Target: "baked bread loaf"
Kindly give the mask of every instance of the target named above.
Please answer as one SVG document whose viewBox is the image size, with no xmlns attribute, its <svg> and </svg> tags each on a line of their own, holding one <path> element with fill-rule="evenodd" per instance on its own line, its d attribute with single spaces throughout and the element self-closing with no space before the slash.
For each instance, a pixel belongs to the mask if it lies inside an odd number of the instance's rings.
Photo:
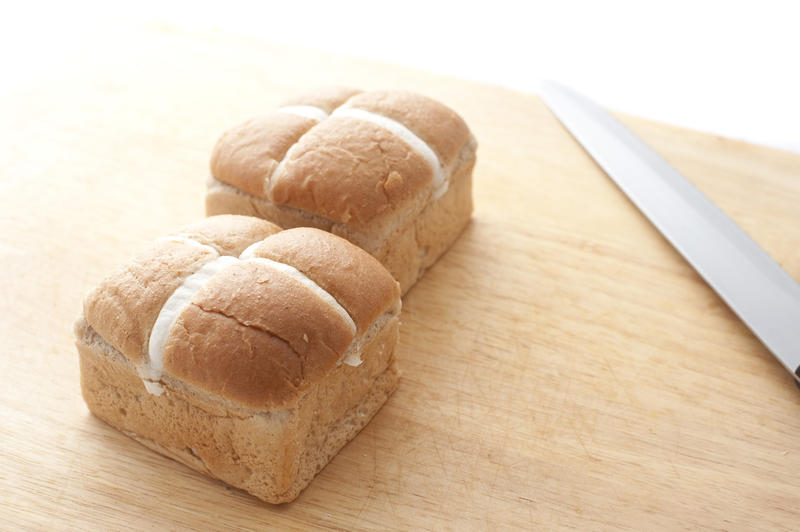
<svg viewBox="0 0 800 532">
<path fill-rule="evenodd" d="M 160 240 L 105 280 L 86 297 L 83 313 L 75 325 L 83 396 L 90 410 L 98 417 L 152 449 L 273 504 L 291 501 L 347 442 L 371 419 L 395 388 L 399 376 L 394 357 L 400 312 L 399 286 L 377 260 L 344 239 L 313 228 L 283 230 L 264 220 L 241 216 L 211 217 Z"/>
<path fill-rule="evenodd" d="M 353 242 L 377 258 L 400 283 L 403 295 L 441 255 L 467 225 L 472 209 L 471 183 L 477 145 L 464 121 L 453 110 L 427 97 L 404 91 L 362 91 L 332 87 L 294 98 L 273 112 L 248 121 L 224 133 L 213 150 L 206 202 L 207 215 L 234 213 L 261 217 L 284 227 L 311 226 L 329 231 Z"/>
</svg>

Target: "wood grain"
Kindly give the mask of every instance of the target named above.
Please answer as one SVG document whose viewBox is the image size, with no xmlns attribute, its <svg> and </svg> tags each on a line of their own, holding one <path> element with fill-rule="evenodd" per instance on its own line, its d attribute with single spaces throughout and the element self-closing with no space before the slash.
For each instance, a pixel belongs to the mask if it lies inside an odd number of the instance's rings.
<svg viewBox="0 0 800 532">
<path fill-rule="evenodd" d="M 132 29 L 113 40 L 89 43 L 60 67 L 35 79 L 0 102 L 0 276 L 4 281 L 0 299 L 0 375 L 0 521 L 3 529 L 218 529 L 275 528 L 404 529 L 627 528 L 792 529 L 800 519 L 800 393 L 783 369 L 581 150 L 535 96 L 365 61 L 326 55 L 223 34 L 192 34 L 161 27 Z M 405 372 L 398 391 L 366 429 L 346 447 L 293 504 L 272 507 L 159 456 L 93 418 L 82 403 L 71 325 L 89 288 L 154 237 L 203 215 L 204 182 L 211 146 L 225 128 L 272 107 L 298 90 L 331 82 L 368 88 L 403 87 L 441 99 L 464 116 L 479 141 L 474 221 L 452 249 L 405 298 L 399 360 Z M 709 195 L 796 278 L 800 280 L 800 156 L 628 117 L 621 119 Z"/>
</svg>

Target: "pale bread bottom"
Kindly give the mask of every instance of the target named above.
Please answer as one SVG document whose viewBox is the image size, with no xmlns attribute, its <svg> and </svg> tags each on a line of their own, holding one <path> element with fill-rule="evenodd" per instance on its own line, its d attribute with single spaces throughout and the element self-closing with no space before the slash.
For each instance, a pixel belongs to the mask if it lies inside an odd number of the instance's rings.
<svg viewBox="0 0 800 532">
<path fill-rule="evenodd" d="M 399 376 L 394 356 L 399 320 L 395 315 L 369 337 L 361 352 L 363 363 L 357 367 L 339 365 L 320 383 L 306 390 L 294 407 L 271 410 L 252 410 L 211 395 L 180 382 L 164 378 L 164 395 L 156 396 L 148 393 L 132 364 L 80 319 L 76 325 L 77 346 L 80 354 L 81 382 L 84 399 L 94 415 L 151 449 L 182 463 L 204 474 L 240 488 L 269 503 L 284 503 L 295 499 L 314 477 L 372 418 L 396 388 Z"/>
<path fill-rule="evenodd" d="M 350 226 L 332 221 L 291 207 L 276 205 L 267 199 L 255 196 L 213 178 L 209 181 L 206 199 L 206 216 L 222 214 L 237 214 L 254 216 L 268 220 L 286 229 L 296 227 L 314 227 L 331 232 L 349 240 L 376 257 L 400 284 L 402 295 L 406 293 L 454 242 L 469 222 L 473 207 L 471 190 L 474 157 L 463 165 L 452 178 L 447 193 L 425 205 L 418 214 L 413 215 L 419 207 L 415 207 L 397 227 L 392 228 L 388 235 L 378 228 L 375 234 L 354 231 Z"/>
</svg>

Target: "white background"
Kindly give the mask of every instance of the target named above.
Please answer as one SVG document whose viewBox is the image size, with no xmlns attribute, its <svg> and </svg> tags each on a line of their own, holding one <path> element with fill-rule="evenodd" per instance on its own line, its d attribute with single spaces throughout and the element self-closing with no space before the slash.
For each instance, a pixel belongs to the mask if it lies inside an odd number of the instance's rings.
<svg viewBox="0 0 800 532">
<path fill-rule="evenodd" d="M 490 0 L 482 2 L 441 2 L 412 0 L 304 2 L 174 2 L 143 1 L 121 8 L 98 2 L 28 3 L 5 9 L 0 27 L 1 65 L 7 76 L 0 91 L 15 89 L 57 64 L 59 57 L 93 33 L 122 24 L 166 24 L 190 30 L 230 32 L 352 55 L 369 57 L 439 73 L 496 84 L 535 93 L 541 79 L 554 79 L 570 85 L 615 110 L 793 151 L 800 153 L 800 7 L 797 2 L 758 1 L 748 2 L 693 1 L 651 2 L 608 1 L 518 2 Z"/>
</svg>

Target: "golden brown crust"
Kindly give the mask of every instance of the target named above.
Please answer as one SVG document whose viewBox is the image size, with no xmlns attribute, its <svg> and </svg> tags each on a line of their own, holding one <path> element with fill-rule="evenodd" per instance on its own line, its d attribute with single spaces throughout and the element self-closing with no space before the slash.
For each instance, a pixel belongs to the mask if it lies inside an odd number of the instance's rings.
<svg viewBox="0 0 800 532">
<path fill-rule="evenodd" d="M 288 344 L 270 333 L 242 324 L 234 318 L 205 311 L 197 305 L 189 305 L 182 314 L 165 348 L 165 369 L 172 375 L 199 388 L 252 408 L 258 408 L 267 405 L 282 406 L 299 388 L 303 380 L 303 371 L 301 360 Z"/>
<path fill-rule="evenodd" d="M 317 107 L 323 110 L 327 113 L 331 113 L 334 109 L 344 104 L 347 100 L 356 95 L 361 93 L 362 91 L 348 87 L 335 86 L 331 87 L 325 87 L 299 95 L 284 102 L 283 106 L 301 105 L 305 105 Z"/>
<path fill-rule="evenodd" d="M 398 300 L 400 293 L 399 285 L 374 258 L 360 248 L 341 238 L 328 238 L 328 233 L 310 228 L 297 228 L 284 231 L 269 238 L 253 250 L 254 256 L 267 258 L 292 265 L 332 295 L 352 317 L 361 334 L 372 322 Z"/>
<path fill-rule="evenodd" d="M 268 179 L 288 150 L 299 138 L 316 124 L 316 120 L 287 113 L 274 112 L 263 116 L 254 118 L 229 130 L 222 135 L 213 150 L 210 165 L 212 174 L 216 179 L 233 185 L 259 197 L 266 197 L 265 187 Z"/>
<path fill-rule="evenodd" d="M 271 180 L 271 196 L 274 203 L 298 208 L 340 222 L 364 225 L 377 216 L 387 214 L 420 193 L 433 178 L 432 171 L 426 160 L 395 134 L 372 123 L 348 117 L 335 117 L 327 120 L 311 130 L 295 145 Z"/>
<path fill-rule="evenodd" d="M 380 90 L 362 93 L 348 101 L 348 106 L 369 111 L 392 119 L 402 124 L 429 145 L 436 153 L 444 166 L 450 164 L 470 138 L 470 131 L 461 117 L 454 111 L 437 101 L 419 94 L 406 91 L 392 90 Z"/>
</svg>

